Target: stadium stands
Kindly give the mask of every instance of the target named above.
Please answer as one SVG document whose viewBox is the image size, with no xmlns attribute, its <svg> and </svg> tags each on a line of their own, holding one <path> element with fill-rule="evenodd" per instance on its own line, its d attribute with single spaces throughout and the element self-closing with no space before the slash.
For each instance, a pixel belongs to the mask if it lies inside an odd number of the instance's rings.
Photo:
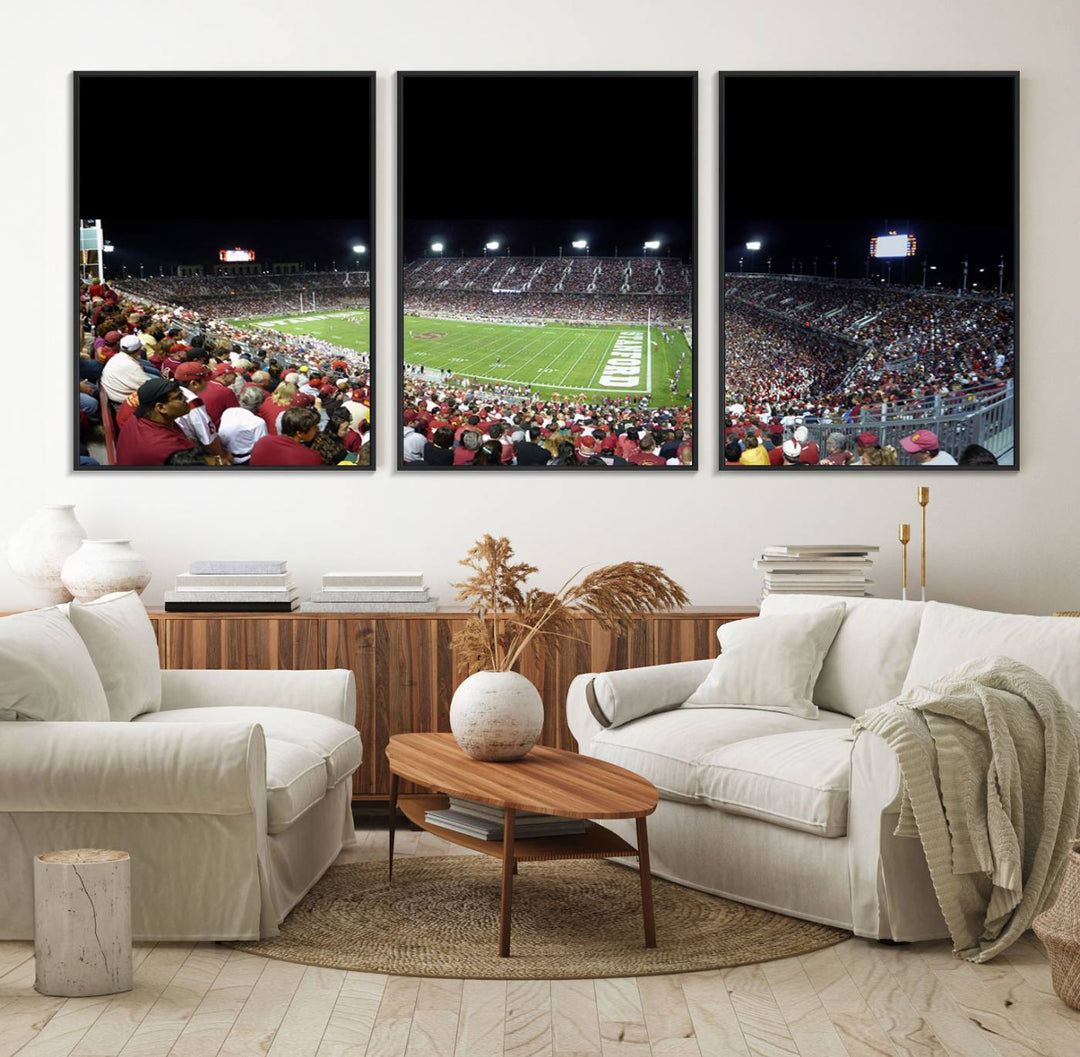
<svg viewBox="0 0 1080 1057">
<path fill-rule="evenodd" d="M 892 442 L 921 428 L 936 433 L 952 454 L 960 454 L 960 445 L 978 444 L 1005 460 L 1011 460 L 1015 321 L 1011 297 L 977 296 L 849 280 L 811 279 L 807 277 L 729 274 L 725 278 L 725 435 L 780 422 L 787 436 L 801 424 L 823 441 L 829 432 L 839 432 L 850 438 L 868 429 Z M 911 462 L 901 449 L 899 463 Z"/>
</svg>

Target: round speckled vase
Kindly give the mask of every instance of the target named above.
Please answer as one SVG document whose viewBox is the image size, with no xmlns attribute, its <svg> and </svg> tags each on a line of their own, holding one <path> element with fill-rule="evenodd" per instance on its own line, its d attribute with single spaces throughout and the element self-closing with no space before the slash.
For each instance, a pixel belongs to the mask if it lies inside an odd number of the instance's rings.
<svg viewBox="0 0 1080 1057">
<path fill-rule="evenodd" d="M 70 602 L 72 597 L 61 581 L 61 569 L 66 559 L 79 549 L 87 532 L 75 517 L 73 505 L 51 505 L 42 507 L 9 538 L 7 549 L 8 563 L 19 580 L 38 594 L 41 602 L 46 605 Z"/>
<path fill-rule="evenodd" d="M 114 592 L 135 591 L 140 595 L 151 579 L 151 571 L 147 560 L 133 548 L 129 539 L 107 539 L 103 540 L 84 540 L 81 547 L 64 562 L 61 573 L 63 584 L 77 602 L 88 602 Z"/>
<path fill-rule="evenodd" d="M 513 671 L 481 671 L 470 676 L 461 683 L 453 695 L 450 708 L 450 727 L 459 745 L 466 754 L 480 761 L 511 761 L 525 756 L 537 742 L 543 727 L 544 715 L 543 702 L 537 689 L 527 678 Z"/>
</svg>

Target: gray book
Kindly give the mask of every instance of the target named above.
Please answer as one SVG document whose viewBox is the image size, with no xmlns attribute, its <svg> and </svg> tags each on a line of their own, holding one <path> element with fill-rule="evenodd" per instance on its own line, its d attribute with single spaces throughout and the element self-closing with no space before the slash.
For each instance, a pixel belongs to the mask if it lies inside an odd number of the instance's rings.
<svg viewBox="0 0 1080 1057">
<path fill-rule="evenodd" d="M 264 589 L 251 591 L 223 588 L 216 590 L 178 590 L 165 592 L 164 601 L 169 602 L 289 602 L 299 599 L 299 591 L 294 587 L 290 589 Z"/>
<path fill-rule="evenodd" d="M 423 572 L 356 572 L 340 571 L 325 573 L 322 578 L 322 588 L 341 588 L 345 587 L 362 588 L 409 588 L 418 589 L 423 587 Z"/>
<path fill-rule="evenodd" d="M 294 587 L 290 573 L 256 574 L 201 574 L 183 573 L 177 575 L 175 581 L 175 589 L 235 588 L 248 589 L 278 587 Z"/>
<path fill-rule="evenodd" d="M 434 612 L 437 608 L 437 598 L 426 602 L 411 603 L 389 602 L 326 602 L 310 601 L 302 603 L 300 607 L 301 612 L 318 613 L 384 613 L 407 612 Z"/>
<path fill-rule="evenodd" d="M 287 561 L 283 560 L 204 560 L 192 562 L 189 570 L 191 574 L 201 575 L 208 574 L 280 574 L 286 571 Z"/>
<path fill-rule="evenodd" d="M 489 821 L 451 809 L 425 811 L 425 821 L 430 824 L 484 840 L 501 840 L 503 835 L 503 822 Z M 523 828 L 515 827 L 514 835 L 516 839 L 533 837 L 575 835 L 583 833 L 590 827 L 587 820 L 552 818 L 549 823 Z"/>
<path fill-rule="evenodd" d="M 315 602 L 398 603 L 421 603 L 429 601 L 429 593 L 427 588 L 419 589 L 391 588 L 377 589 L 345 588 L 325 589 L 312 591 L 310 601 Z"/>
</svg>

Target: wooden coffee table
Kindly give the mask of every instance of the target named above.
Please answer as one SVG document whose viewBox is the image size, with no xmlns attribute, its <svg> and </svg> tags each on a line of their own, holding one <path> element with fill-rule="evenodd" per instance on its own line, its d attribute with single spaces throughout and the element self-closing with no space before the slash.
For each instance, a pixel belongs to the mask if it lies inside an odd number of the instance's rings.
<svg viewBox="0 0 1080 1057">
<path fill-rule="evenodd" d="M 638 856 L 646 948 L 656 945 L 646 817 L 657 807 L 657 789 L 645 779 L 622 768 L 576 753 L 538 746 L 520 761 L 495 763 L 477 761 L 466 755 L 450 733 L 416 733 L 391 736 L 386 752 L 391 774 L 389 810 L 389 870 L 391 882 L 399 779 L 403 778 L 435 791 L 503 808 L 505 813 L 503 841 L 486 841 L 427 823 L 425 812 L 448 807 L 447 795 L 402 796 L 400 806 L 408 820 L 447 841 L 502 859 L 499 944 L 499 956 L 509 957 L 513 878 L 518 861 Z M 602 826 L 594 825 L 580 835 L 514 840 L 514 817 L 519 810 L 577 818 L 636 818 L 638 848 Z"/>
</svg>

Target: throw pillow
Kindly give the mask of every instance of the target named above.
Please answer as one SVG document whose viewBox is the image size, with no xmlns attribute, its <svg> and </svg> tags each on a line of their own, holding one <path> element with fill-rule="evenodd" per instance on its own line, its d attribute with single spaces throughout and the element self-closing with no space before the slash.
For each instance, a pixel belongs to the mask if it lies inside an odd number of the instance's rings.
<svg viewBox="0 0 1080 1057">
<path fill-rule="evenodd" d="M 0 716 L 6 719 L 53 721 L 64 720 L 105 721 L 109 719 L 109 707 L 102 685 L 86 647 L 68 619 L 55 606 L 0 618 Z"/>
<path fill-rule="evenodd" d="M 70 621 L 84 643 L 103 686 L 112 720 L 126 722 L 143 713 L 159 711 L 161 701 L 161 680 L 158 645 L 149 617 L 137 594 L 131 591 L 106 596 L 88 603 L 71 602 L 69 609 Z"/>
<path fill-rule="evenodd" d="M 816 718 L 819 712 L 813 701 L 813 691 L 826 654 L 843 620 L 846 607 L 841 603 L 803 614 L 752 618 L 723 624 L 717 632 L 722 652 L 716 659 L 708 676 L 687 700 L 682 707 L 736 707 L 785 712 L 805 718 Z"/>
</svg>

